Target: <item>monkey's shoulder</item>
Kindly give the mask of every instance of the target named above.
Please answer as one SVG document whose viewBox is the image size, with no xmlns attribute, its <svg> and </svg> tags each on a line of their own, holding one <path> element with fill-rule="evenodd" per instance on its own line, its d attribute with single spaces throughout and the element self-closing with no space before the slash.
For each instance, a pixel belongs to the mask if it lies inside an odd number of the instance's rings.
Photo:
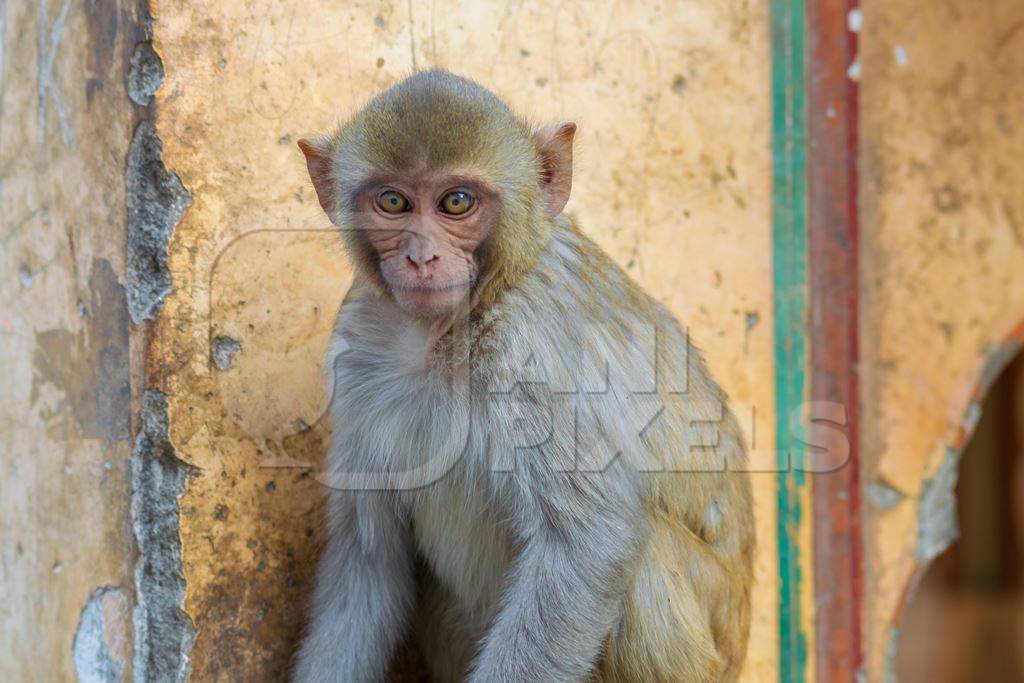
<svg viewBox="0 0 1024 683">
<path fill-rule="evenodd" d="M 628 396 L 652 394 L 679 396 L 689 413 L 704 411 L 703 405 L 727 405 L 725 393 L 711 375 L 699 349 L 693 344 L 689 330 L 664 306 L 649 295 L 596 244 L 570 225 L 557 230 L 536 268 L 509 291 L 487 326 L 489 356 L 495 373 L 513 382 L 525 373 L 555 383 L 556 392 L 584 390 L 584 394 L 606 389 Z"/>
<path fill-rule="evenodd" d="M 484 327 L 505 342 L 494 345 L 505 353 L 511 345 L 548 346 L 552 353 L 609 355 L 619 357 L 630 354 L 639 345 L 653 345 L 679 363 L 693 349 L 683 326 L 662 304 L 649 295 L 609 256 L 595 243 L 570 224 L 564 223 L 553 234 L 551 242 L 534 269 L 508 292 L 495 312 L 484 316 Z"/>
</svg>

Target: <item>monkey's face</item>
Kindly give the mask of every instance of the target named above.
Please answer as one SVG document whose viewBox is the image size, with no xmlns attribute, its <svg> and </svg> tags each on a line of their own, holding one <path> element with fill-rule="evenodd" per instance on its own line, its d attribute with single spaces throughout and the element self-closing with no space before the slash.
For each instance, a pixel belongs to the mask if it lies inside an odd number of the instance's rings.
<svg viewBox="0 0 1024 683">
<path fill-rule="evenodd" d="M 415 74 L 378 95 L 333 135 L 299 140 L 319 203 L 335 225 L 342 229 L 346 249 L 360 275 L 384 289 L 410 315 L 426 319 L 446 317 L 464 304 L 488 306 L 536 264 L 549 240 L 554 221 L 566 205 L 571 189 L 574 124 L 566 122 L 533 130 L 496 96 L 479 85 L 441 70 Z"/>
<path fill-rule="evenodd" d="M 448 314 L 467 300 L 480 272 L 480 247 L 494 228 L 499 216 L 498 193 L 481 175 L 468 172 L 441 172 L 434 170 L 415 172 L 377 176 L 363 184 L 356 197 L 357 225 L 362 235 L 377 254 L 381 277 L 400 307 L 416 317 L 431 318 Z"/>
</svg>

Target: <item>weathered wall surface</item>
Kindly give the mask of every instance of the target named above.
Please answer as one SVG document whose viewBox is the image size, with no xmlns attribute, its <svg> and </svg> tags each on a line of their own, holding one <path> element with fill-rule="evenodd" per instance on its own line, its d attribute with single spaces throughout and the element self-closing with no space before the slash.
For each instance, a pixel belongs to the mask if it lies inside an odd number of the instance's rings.
<svg viewBox="0 0 1024 683">
<path fill-rule="evenodd" d="M 129 323 L 123 277 L 125 228 L 124 161 L 132 129 L 133 109 L 123 86 L 127 55 L 135 37 L 134 5 L 102 0 L 89 2 L 12 0 L 0 3 L 0 274 L 0 532 L 0 643 L 0 680 L 95 681 L 130 672 L 130 606 L 132 543 L 128 521 L 130 436 Z"/>
<path fill-rule="evenodd" d="M 955 523 L 952 494 L 959 450 L 977 417 L 976 394 L 1000 369 L 1022 342 L 1024 315 L 1024 98 L 1024 8 L 1018 0 L 946 1 L 889 0 L 865 2 L 862 63 L 862 160 L 863 304 L 862 308 L 863 448 L 867 494 L 868 567 L 865 614 L 870 680 L 882 680 L 895 633 L 893 628 L 911 579 L 948 542 Z"/>
<path fill-rule="evenodd" d="M 578 173 L 570 206 L 593 237 L 686 322 L 732 397 L 758 416 L 756 447 L 767 449 L 774 443 L 771 338 L 769 76 L 766 5 L 738 0 L 662 4 L 630 2 L 597 6 L 587 3 L 334 2 L 323 4 L 231 0 L 207 5 L 162 1 L 156 11 L 155 44 L 166 66 L 166 83 L 157 96 L 157 127 L 167 165 L 178 174 L 193 200 L 171 239 L 169 266 L 175 288 L 159 314 L 150 360 L 155 386 L 168 396 L 169 434 L 177 455 L 194 467 L 180 501 L 180 530 L 187 583 L 186 610 L 197 630 L 189 661 L 197 680 L 261 680 L 281 677 L 294 648 L 315 552 L 321 490 L 306 468 L 320 463 L 329 433 L 321 365 L 332 320 L 350 277 L 337 241 L 315 200 L 294 140 L 330 128 L 381 88 L 417 67 L 446 66 L 490 85 L 537 122 L 570 118 L 580 123 Z M 775 475 L 768 472 L 756 480 L 760 550 L 748 680 L 770 680 L 776 668 Z"/>
<path fill-rule="evenodd" d="M 190 670 L 196 680 L 281 679 L 294 648 L 317 549 L 321 488 L 312 478 L 329 436 L 321 363 L 333 317 L 350 277 L 338 240 L 314 200 L 295 139 L 333 126 L 372 94 L 414 68 L 443 65 L 485 82 L 537 122 L 571 118 L 580 124 L 577 176 L 569 209 L 610 253 L 684 320 L 739 408 L 756 450 L 773 448 L 768 8 L 742 1 L 591 5 L 340 2 L 312 9 L 298 2 L 225 1 L 212 8 L 174 1 L 155 7 L 154 42 L 168 73 L 153 110 L 148 104 L 161 76 L 136 4 L 0 1 L 0 375 L 6 379 L 0 391 L 0 636 L 11 648 L 0 660 L 2 680 L 119 680 L 134 675 L 164 679 Z M 864 615 L 869 680 L 884 680 L 911 581 L 950 538 L 957 454 L 971 431 L 979 393 L 1024 342 L 1024 81 L 1024 10 L 1016 0 L 915 2 L 865 2 L 860 64 L 862 107 L 862 386 L 867 568 Z M 748 681 L 778 676 L 775 474 L 755 475 L 760 545 Z M 804 590 L 800 611 L 813 613 Z"/>
</svg>

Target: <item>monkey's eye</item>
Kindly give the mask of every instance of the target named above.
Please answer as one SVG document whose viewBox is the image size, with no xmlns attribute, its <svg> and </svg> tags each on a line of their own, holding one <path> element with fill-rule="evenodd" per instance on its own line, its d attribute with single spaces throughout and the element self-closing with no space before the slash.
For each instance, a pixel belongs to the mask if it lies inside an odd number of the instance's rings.
<svg viewBox="0 0 1024 683">
<path fill-rule="evenodd" d="M 445 195 L 440 202 L 439 207 L 444 213 L 452 215 L 460 215 L 465 213 L 473 206 L 474 198 L 466 192 L 462 191 L 453 191 Z"/>
<path fill-rule="evenodd" d="M 403 195 L 395 191 L 385 191 L 378 196 L 377 200 L 377 204 L 385 213 L 396 214 L 409 210 L 409 202 Z"/>
</svg>

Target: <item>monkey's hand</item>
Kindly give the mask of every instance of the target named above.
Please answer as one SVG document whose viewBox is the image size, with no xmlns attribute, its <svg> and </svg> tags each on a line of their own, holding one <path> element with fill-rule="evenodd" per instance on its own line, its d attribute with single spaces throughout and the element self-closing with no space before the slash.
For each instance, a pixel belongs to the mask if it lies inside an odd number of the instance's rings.
<svg viewBox="0 0 1024 683">
<path fill-rule="evenodd" d="M 614 463 L 603 472 L 543 472 L 530 463 L 511 477 L 528 478 L 533 481 L 510 481 L 508 491 L 514 491 L 520 553 L 511 567 L 500 611 L 486 635 L 468 680 L 472 683 L 561 683 L 588 679 L 606 637 L 619 616 L 622 599 L 646 530 L 636 473 Z"/>
</svg>

